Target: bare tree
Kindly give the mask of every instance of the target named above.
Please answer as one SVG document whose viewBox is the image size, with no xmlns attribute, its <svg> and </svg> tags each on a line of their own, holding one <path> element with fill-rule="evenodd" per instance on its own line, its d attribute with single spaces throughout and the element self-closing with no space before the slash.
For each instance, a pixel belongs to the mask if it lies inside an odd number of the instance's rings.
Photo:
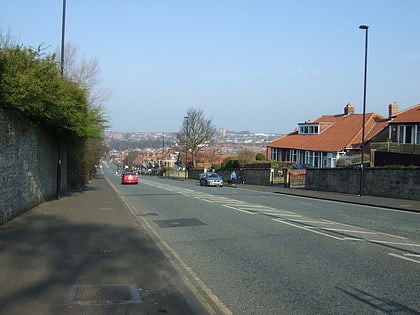
<svg viewBox="0 0 420 315">
<path fill-rule="evenodd" d="M 102 109 L 102 104 L 109 96 L 110 93 L 100 88 L 99 67 L 97 59 L 88 60 L 85 58 L 78 59 L 77 52 L 77 47 L 67 42 L 65 46 L 64 63 L 64 75 L 72 81 L 81 85 L 88 93 L 88 102 L 91 107 L 98 107 Z M 60 56 L 60 53 L 56 53 L 56 56 Z"/>
<path fill-rule="evenodd" d="M 17 46 L 19 41 L 17 37 L 13 36 L 9 28 L 6 34 L 5 32 L 4 35 L 1 29 L 0 30 L 0 49 L 9 48 L 15 46 Z"/>
<path fill-rule="evenodd" d="M 238 160 L 241 166 L 242 165 L 246 165 L 244 164 L 255 162 L 255 158 L 256 154 L 255 152 L 249 149 L 246 148 L 241 150 L 238 153 Z"/>
<path fill-rule="evenodd" d="M 184 164 L 188 164 L 185 162 L 191 162 L 192 166 L 196 168 L 197 155 L 204 147 L 212 141 L 215 134 L 217 130 L 213 124 L 211 119 L 207 119 L 205 118 L 202 110 L 192 108 L 188 110 L 187 114 L 184 118 L 183 124 L 180 130 L 176 135 L 178 144 L 181 146 L 181 150 L 184 149 L 185 159 Z M 189 154 L 191 154 L 191 159 L 187 159 Z"/>
</svg>

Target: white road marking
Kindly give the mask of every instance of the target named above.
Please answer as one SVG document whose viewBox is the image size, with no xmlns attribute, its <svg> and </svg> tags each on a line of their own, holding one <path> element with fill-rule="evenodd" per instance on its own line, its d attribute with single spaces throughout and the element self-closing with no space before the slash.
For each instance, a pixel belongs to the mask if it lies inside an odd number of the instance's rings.
<svg viewBox="0 0 420 315">
<path fill-rule="evenodd" d="M 184 188 L 174 189 L 174 186 L 161 184 L 161 186 L 151 182 L 148 183 L 142 182 L 146 184 L 178 193 L 199 200 L 211 203 L 219 203 L 225 208 L 252 215 L 261 214 L 274 218 L 271 220 L 280 223 L 337 240 L 344 241 L 358 241 L 367 242 L 380 245 L 391 245 L 405 251 L 417 251 L 420 245 L 415 243 L 408 243 L 408 240 L 404 237 L 377 231 L 370 230 L 348 224 L 332 221 L 325 219 L 315 219 L 303 216 L 290 211 L 250 203 L 225 197 L 221 197 L 206 193 Z M 389 255 L 412 262 L 420 263 L 417 259 L 420 255 L 407 253 L 402 255 L 389 253 Z M 351 234 L 348 236 L 338 237 L 335 233 Z M 399 242 L 391 241 L 394 239 L 407 240 L 407 242 Z M 371 235 L 369 239 L 362 235 Z M 372 240 L 372 235 L 377 238 Z M 355 233 L 354 237 L 350 236 Z"/>
<path fill-rule="evenodd" d="M 333 228 L 322 228 L 320 229 L 325 230 L 335 232 L 356 233 L 363 234 L 372 234 L 376 235 L 379 233 L 375 232 L 362 230 L 349 230 Z"/>
<path fill-rule="evenodd" d="M 253 215 L 257 213 L 258 212 L 253 212 L 245 210 L 243 210 L 239 208 L 233 207 L 229 205 L 222 205 L 222 206 L 238 211 Z"/>
<path fill-rule="evenodd" d="M 272 219 L 272 220 L 277 222 L 295 227 L 301 229 L 317 234 L 318 234 L 332 238 L 338 240 L 343 240 L 343 238 L 341 238 L 325 233 L 312 229 L 310 229 L 300 225 L 294 224 L 293 223 L 278 219 Z"/>
<path fill-rule="evenodd" d="M 414 259 L 412 259 L 408 257 L 401 255 L 392 253 L 388 253 L 388 255 L 398 258 L 412 262 L 420 264 L 420 261 L 418 261 Z"/>
</svg>

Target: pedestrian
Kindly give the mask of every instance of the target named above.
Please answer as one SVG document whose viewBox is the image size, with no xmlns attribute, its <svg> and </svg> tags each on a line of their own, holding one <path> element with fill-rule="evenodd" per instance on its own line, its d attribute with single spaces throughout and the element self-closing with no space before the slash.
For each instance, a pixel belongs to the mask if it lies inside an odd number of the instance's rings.
<svg viewBox="0 0 420 315">
<path fill-rule="evenodd" d="M 234 186 L 237 178 L 236 172 L 234 171 L 233 170 L 230 176 L 230 181 L 232 186 Z"/>
</svg>

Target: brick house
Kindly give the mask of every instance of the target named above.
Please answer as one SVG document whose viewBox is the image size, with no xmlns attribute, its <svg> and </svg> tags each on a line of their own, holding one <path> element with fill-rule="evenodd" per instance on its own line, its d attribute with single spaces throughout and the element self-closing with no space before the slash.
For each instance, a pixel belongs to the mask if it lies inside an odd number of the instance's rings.
<svg viewBox="0 0 420 315">
<path fill-rule="evenodd" d="M 344 113 L 335 115 L 324 115 L 316 119 L 300 123 L 295 131 L 279 138 L 267 144 L 266 158 L 283 162 L 292 162 L 298 164 L 306 164 L 312 167 L 320 168 L 323 167 L 335 167 L 337 159 L 342 158 L 349 157 L 353 155 L 360 155 L 361 151 L 363 114 L 356 114 L 354 106 L 347 104 L 344 108 Z M 365 142 L 364 147 L 365 153 L 370 152 L 370 141 L 375 140 L 383 141 L 387 138 L 383 131 L 388 126 L 388 119 L 376 113 L 365 113 Z"/>
<path fill-rule="evenodd" d="M 389 111 L 388 124 L 380 134 L 371 144 L 370 149 L 371 147 L 374 165 L 391 165 L 395 164 L 406 165 L 415 165 L 420 166 L 420 103 L 402 111 L 399 111 L 398 104 L 394 103 L 389 105 Z"/>
<path fill-rule="evenodd" d="M 390 104 L 390 119 L 387 130 L 388 130 L 388 139 L 395 143 L 402 144 L 407 144 L 420 145 L 420 104 L 418 104 L 400 112 L 398 110 L 398 104 Z"/>
</svg>

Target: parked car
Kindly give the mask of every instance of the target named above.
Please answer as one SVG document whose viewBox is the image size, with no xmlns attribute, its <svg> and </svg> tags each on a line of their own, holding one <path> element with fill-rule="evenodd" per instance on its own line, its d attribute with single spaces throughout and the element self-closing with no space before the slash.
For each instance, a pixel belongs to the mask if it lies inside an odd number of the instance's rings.
<svg viewBox="0 0 420 315">
<path fill-rule="evenodd" d="M 212 172 L 208 173 L 204 173 L 200 174 L 200 185 L 203 186 L 214 186 L 223 187 L 223 179 L 219 174 Z"/>
<path fill-rule="evenodd" d="M 136 172 L 124 172 L 121 177 L 121 184 L 138 184 L 139 178 L 138 173 Z"/>
</svg>

